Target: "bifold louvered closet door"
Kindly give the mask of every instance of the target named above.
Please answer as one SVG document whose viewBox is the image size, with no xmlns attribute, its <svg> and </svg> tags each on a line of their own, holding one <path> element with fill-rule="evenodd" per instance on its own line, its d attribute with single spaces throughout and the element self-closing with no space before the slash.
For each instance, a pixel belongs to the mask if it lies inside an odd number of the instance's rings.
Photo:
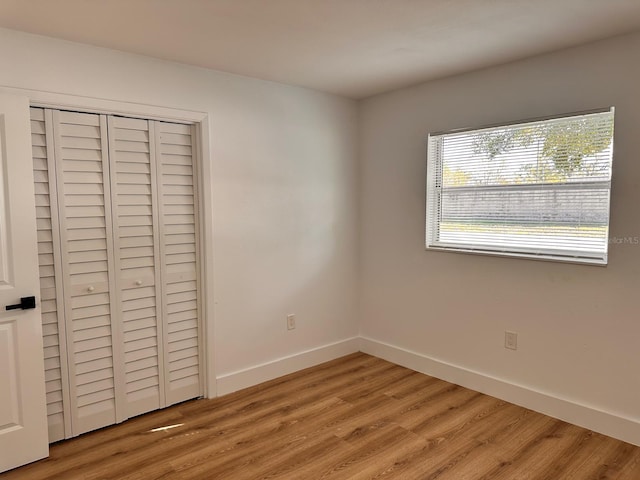
<svg viewBox="0 0 640 480">
<path fill-rule="evenodd" d="M 192 146 L 192 126 L 123 117 L 32 108 L 33 159 L 37 206 L 41 287 L 50 441 L 66 438 L 201 395 L 201 381 L 198 307 L 197 218 Z"/>
</svg>

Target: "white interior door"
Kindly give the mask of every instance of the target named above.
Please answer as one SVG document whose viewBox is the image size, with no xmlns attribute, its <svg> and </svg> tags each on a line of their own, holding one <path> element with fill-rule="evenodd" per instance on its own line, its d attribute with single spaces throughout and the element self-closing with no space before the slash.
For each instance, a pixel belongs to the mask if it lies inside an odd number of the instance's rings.
<svg viewBox="0 0 640 480">
<path fill-rule="evenodd" d="M 39 290 L 36 220 L 31 152 L 29 106 L 26 98 L 0 94 L 0 472 L 46 457 L 48 453 L 48 442 L 42 333 Z M 6 310 L 5 306 L 19 304 L 22 297 L 36 296 L 36 308 Z"/>
</svg>

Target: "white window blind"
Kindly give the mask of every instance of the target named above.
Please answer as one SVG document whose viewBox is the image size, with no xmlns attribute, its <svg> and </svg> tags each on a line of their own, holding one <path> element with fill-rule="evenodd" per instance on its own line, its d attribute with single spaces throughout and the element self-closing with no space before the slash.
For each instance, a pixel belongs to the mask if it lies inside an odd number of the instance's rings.
<svg viewBox="0 0 640 480">
<path fill-rule="evenodd" d="M 440 249 L 465 252 L 538 258 L 586 263 L 607 264 L 607 256 L 613 139 L 614 113 L 613 108 L 608 110 L 496 127 L 429 135 L 428 146 L 426 246 L 430 249 Z"/>
</svg>

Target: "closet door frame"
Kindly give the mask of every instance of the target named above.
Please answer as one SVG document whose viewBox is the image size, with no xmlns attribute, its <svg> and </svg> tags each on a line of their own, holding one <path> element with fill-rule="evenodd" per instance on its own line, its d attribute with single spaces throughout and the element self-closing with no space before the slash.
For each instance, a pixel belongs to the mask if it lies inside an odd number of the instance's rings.
<svg viewBox="0 0 640 480">
<path fill-rule="evenodd" d="M 166 107 L 47 92 L 3 87 L 2 91 L 22 95 L 29 98 L 31 107 L 67 110 L 106 115 L 116 115 L 168 122 L 191 124 L 194 135 L 194 174 L 198 193 L 196 207 L 198 214 L 199 287 L 200 295 L 198 302 L 201 333 L 199 345 L 202 373 L 202 390 L 204 398 L 213 398 L 217 396 L 214 349 L 214 301 L 213 270 L 213 202 L 211 188 L 203 188 L 212 185 L 212 172 L 211 163 L 204 160 L 211 158 L 210 143 L 210 125 L 208 112 L 204 112 Z"/>
</svg>

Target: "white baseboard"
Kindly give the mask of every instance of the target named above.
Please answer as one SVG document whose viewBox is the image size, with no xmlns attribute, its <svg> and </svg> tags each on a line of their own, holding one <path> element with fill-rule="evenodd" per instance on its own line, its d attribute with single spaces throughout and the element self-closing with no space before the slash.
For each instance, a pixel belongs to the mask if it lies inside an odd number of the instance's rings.
<svg viewBox="0 0 640 480">
<path fill-rule="evenodd" d="M 360 351 L 428 375 L 483 393 L 603 434 L 640 446 L 640 421 L 578 403 L 520 385 L 515 384 L 455 365 L 395 346 L 360 336 Z"/>
<path fill-rule="evenodd" d="M 319 347 L 248 368 L 217 377 L 216 382 L 217 395 L 220 396 L 270 380 L 350 354 L 359 351 L 359 336 Z"/>
</svg>

